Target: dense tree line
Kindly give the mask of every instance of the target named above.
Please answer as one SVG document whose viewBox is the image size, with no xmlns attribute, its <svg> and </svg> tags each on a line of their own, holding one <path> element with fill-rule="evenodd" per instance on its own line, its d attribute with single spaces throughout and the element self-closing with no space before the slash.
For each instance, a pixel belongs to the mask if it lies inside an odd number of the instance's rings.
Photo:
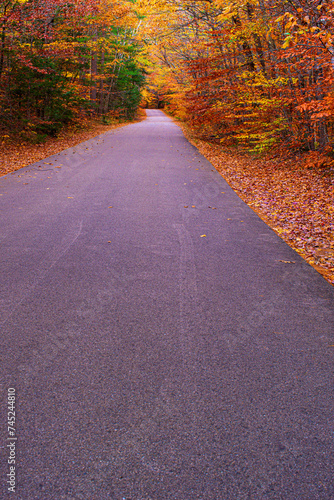
<svg viewBox="0 0 334 500">
<path fill-rule="evenodd" d="M 241 145 L 250 151 L 263 152 L 279 144 L 295 150 L 333 152 L 334 130 L 333 68 L 334 64 L 333 23 L 334 2 L 330 0 L 288 0 L 283 2 L 274 0 L 199 0 L 195 1 L 167 0 L 152 2 L 141 0 L 140 5 L 146 16 L 146 23 L 143 27 L 143 36 L 155 63 L 146 97 L 148 101 L 155 99 L 164 100 L 170 110 L 190 123 L 202 136 L 232 145 Z"/>
<path fill-rule="evenodd" d="M 111 114 L 131 119 L 140 101 L 144 78 L 142 51 L 146 46 L 151 76 L 144 95 L 148 103 L 158 107 L 164 102 L 172 112 L 189 122 L 202 136 L 232 145 L 241 145 L 251 151 L 261 152 L 281 143 L 288 148 L 332 153 L 334 138 L 333 68 L 334 64 L 333 25 L 334 0 L 287 0 L 283 2 L 272 0 L 150 0 L 0 0 L 0 122 L 5 126 L 21 127 L 28 136 L 37 138 L 47 134 L 55 134 L 63 124 L 84 112 L 105 117 Z"/>
<path fill-rule="evenodd" d="M 137 63 L 138 47 L 135 37 L 139 22 L 131 1 L 89 0 L 0 0 L 0 123 L 5 127 L 15 126 L 31 139 L 39 140 L 46 134 L 56 134 L 63 124 L 85 113 L 106 117 L 111 114 L 128 119 L 133 117 L 141 99 L 140 91 L 144 81 L 143 71 Z"/>
</svg>

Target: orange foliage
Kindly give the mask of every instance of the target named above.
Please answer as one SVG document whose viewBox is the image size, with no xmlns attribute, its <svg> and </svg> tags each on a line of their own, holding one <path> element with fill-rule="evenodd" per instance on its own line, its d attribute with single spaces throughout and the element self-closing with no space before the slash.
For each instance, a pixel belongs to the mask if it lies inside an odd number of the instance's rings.
<svg viewBox="0 0 334 500">
<path fill-rule="evenodd" d="M 166 79 L 165 100 L 170 110 L 177 114 L 181 113 L 203 138 L 217 139 L 229 145 L 235 144 L 251 151 L 262 153 L 276 145 L 284 143 L 287 148 L 314 151 L 331 152 L 334 141 L 333 118 L 334 95 L 333 90 L 334 51 L 333 46 L 333 0 L 293 0 L 285 4 L 271 1 L 249 1 L 239 0 L 232 2 L 223 0 L 159 2 L 160 15 L 148 9 L 147 16 L 151 39 L 151 55 L 155 65 L 164 68 Z"/>
</svg>

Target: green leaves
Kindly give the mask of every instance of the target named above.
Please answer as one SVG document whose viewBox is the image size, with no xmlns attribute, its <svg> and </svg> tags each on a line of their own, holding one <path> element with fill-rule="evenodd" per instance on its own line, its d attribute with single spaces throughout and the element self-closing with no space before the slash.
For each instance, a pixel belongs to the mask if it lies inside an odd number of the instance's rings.
<svg viewBox="0 0 334 500">
<path fill-rule="evenodd" d="M 137 19 L 131 4 L 125 0 L 117 0 L 111 3 L 107 0 L 88 0 L 70 3 L 65 0 L 36 0 L 32 2 L 17 2 L 11 5 L 11 10 L 0 12 L 0 90 L 0 117 L 11 126 L 14 119 L 18 128 L 24 125 L 25 119 L 43 126 L 43 133 L 52 135 L 57 133 L 63 124 L 88 112 L 100 115 L 107 115 L 111 112 L 125 118 L 132 118 L 140 101 L 140 88 L 145 80 L 136 60 L 139 48 L 133 37 L 133 30 Z"/>
</svg>

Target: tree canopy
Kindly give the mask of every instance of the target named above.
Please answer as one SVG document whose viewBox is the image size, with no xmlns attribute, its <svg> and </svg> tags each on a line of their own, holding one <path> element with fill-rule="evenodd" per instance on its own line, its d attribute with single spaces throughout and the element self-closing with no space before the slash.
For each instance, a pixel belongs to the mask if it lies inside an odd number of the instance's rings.
<svg viewBox="0 0 334 500">
<path fill-rule="evenodd" d="M 3 124 L 23 125 L 26 134 L 37 139 L 45 134 L 54 134 L 68 121 L 83 112 L 104 116 L 112 113 L 118 117 L 132 118 L 141 99 L 140 90 L 144 82 L 144 74 L 136 59 L 139 52 L 139 47 L 135 35 L 140 20 L 133 9 L 133 3 L 125 0 L 12 0 L 0 0 L 0 118 Z"/>
<path fill-rule="evenodd" d="M 289 148 L 305 150 L 332 152 L 333 140 L 333 75 L 334 57 L 333 34 L 333 0 L 288 0 L 283 2 L 274 0 L 194 0 L 190 1 L 162 0 L 155 2 L 139 0 L 136 5 L 146 15 L 146 22 L 142 24 L 142 36 L 155 63 L 150 78 L 145 98 L 163 100 L 171 111 L 188 122 L 205 138 L 215 139 L 230 145 L 238 144 L 250 151 L 262 152 L 278 144 L 284 144 Z"/>
<path fill-rule="evenodd" d="M 202 137 L 261 153 L 279 144 L 295 150 L 333 152 L 333 70 L 334 64 L 333 23 L 334 1 L 327 0 L 170 0 L 0 0 L 0 119 L 5 125 L 20 122 L 31 135 L 56 134 L 62 124 L 84 112 L 103 116 L 112 115 L 132 118 L 142 98 L 150 106 L 165 106 L 173 113 L 190 124 Z"/>
</svg>

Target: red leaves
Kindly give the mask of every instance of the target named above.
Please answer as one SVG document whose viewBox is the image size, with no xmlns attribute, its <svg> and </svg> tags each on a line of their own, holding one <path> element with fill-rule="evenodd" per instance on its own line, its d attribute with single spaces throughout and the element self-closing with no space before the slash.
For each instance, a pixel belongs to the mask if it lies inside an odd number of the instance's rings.
<svg viewBox="0 0 334 500">
<path fill-rule="evenodd" d="M 167 19 L 166 13 L 156 17 L 158 23 L 167 23 L 171 36 L 164 36 L 162 46 L 155 62 L 167 65 L 167 89 L 165 97 L 170 109 L 188 121 L 201 137 L 213 140 L 222 140 L 226 144 L 240 146 L 249 151 L 262 153 L 283 142 L 287 149 L 313 150 L 324 151 L 328 144 L 334 145 L 334 102 L 333 83 L 334 51 L 333 47 L 334 25 L 333 14 L 334 0 L 325 1 L 320 5 L 318 0 L 308 2 L 300 0 L 297 9 L 295 3 L 269 3 L 253 4 L 212 2 L 206 6 L 205 16 L 199 15 L 192 2 L 183 2 L 183 8 L 178 5 L 178 17 Z"/>
<path fill-rule="evenodd" d="M 21 54 L 17 54 L 17 60 L 21 62 L 21 64 L 41 74 L 45 74 L 45 75 L 49 73 L 46 69 L 43 69 L 35 66 L 26 56 Z"/>
</svg>

